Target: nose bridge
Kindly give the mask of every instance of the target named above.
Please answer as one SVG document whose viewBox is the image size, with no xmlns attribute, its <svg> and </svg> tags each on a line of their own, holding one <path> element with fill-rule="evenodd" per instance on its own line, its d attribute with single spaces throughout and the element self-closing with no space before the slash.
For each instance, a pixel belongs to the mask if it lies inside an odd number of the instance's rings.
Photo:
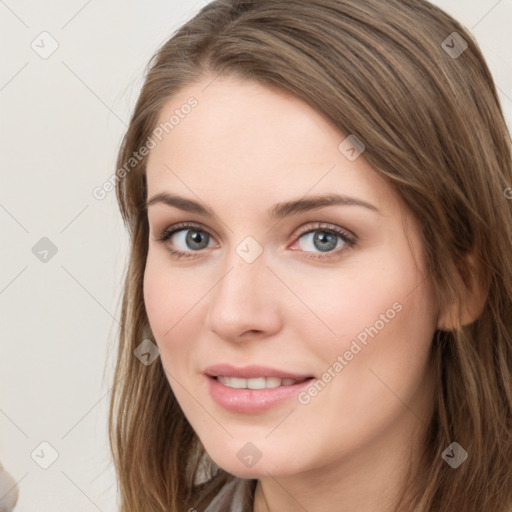
<svg viewBox="0 0 512 512">
<path fill-rule="evenodd" d="M 217 285 L 212 296 L 217 304 L 221 304 L 225 310 L 230 309 L 234 311 L 238 305 L 243 306 L 246 311 L 249 306 L 252 310 L 260 301 L 262 291 L 261 287 L 266 278 L 265 274 L 269 272 L 266 267 L 263 255 L 253 260 L 245 260 L 244 257 L 239 255 L 237 247 L 226 260 L 226 270 Z"/>
<path fill-rule="evenodd" d="M 266 266 L 266 260 L 263 253 L 263 249 L 256 246 L 255 241 L 246 239 L 231 251 L 225 262 L 225 270 L 211 292 L 208 307 L 207 326 L 221 337 L 233 340 L 248 330 L 269 331 L 277 327 L 278 314 L 276 301 L 271 299 L 269 280 L 273 275 Z"/>
<path fill-rule="evenodd" d="M 225 261 L 226 269 L 224 276 L 218 284 L 218 294 L 221 298 L 230 299 L 230 297 L 237 298 L 244 298 L 251 294 L 256 298 L 257 286 L 266 280 L 268 271 L 266 267 L 266 259 L 263 248 L 253 237 L 249 236 L 229 251 Z"/>
</svg>

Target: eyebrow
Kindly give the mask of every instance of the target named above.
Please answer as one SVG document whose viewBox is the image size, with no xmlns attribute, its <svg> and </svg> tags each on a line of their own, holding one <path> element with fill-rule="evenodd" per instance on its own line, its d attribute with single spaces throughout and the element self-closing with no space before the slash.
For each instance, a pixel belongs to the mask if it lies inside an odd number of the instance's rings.
<svg viewBox="0 0 512 512">
<path fill-rule="evenodd" d="M 347 206 L 356 206 L 363 207 L 382 215 L 378 208 L 368 202 L 349 196 L 337 194 L 322 195 L 310 196 L 303 198 L 275 204 L 270 208 L 268 213 L 270 220 L 280 220 L 286 217 L 330 206 L 338 205 Z M 216 215 L 211 209 L 194 200 L 162 192 L 157 194 L 147 201 L 146 208 L 156 204 L 164 204 L 168 206 L 177 208 L 187 212 L 199 214 L 209 219 L 213 219 Z"/>
</svg>

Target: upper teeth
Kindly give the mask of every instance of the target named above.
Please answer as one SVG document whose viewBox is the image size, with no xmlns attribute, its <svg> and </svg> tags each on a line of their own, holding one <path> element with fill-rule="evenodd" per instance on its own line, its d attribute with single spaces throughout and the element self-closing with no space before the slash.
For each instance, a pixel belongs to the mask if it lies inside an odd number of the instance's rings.
<svg viewBox="0 0 512 512">
<path fill-rule="evenodd" d="M 258 389 L 275 388 L 282 385 L 287 386 L 292 385 L 298 382 L 297 380 L 287 378 L 283 379 L 276 377 L 271 377 L 245 378 L 241 378 L 222 376 L 218 376 L 217 379 L 224 385 L 232 388 L 241 389 L 247 388 L 250 389 Z"/>
</svg>

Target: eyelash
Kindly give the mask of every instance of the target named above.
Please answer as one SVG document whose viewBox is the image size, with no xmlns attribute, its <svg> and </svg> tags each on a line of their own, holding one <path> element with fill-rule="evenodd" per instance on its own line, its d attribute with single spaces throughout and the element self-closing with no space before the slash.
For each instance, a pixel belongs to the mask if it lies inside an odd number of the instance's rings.
<svg viewBox="0 0 512 512">
<path fill-rule="evenodd" d="M 295 235 L 297 240 L 303 236 L 312 232 L 317 232 L 326 233 L 338 236 L 346 244 L 342 248 L 326 253 L 329 256 L 316 256 L 320 253 L 311 253 L 304 251 L 307 256 L 303 256 L 307 259 L 318 260 L 325 260 L 335 257 L 356 246 L 356 237 L 350 234 L 347 231 L 335 226 L 331 225 L 327 227 L 321 223 L 317 223 L 314 227 L 300 228 L 299 232 Z M 180 223 L 164 230 L 155 240 L 159 243 L 165 243 L 171 236 L 180 231 L 191 229 L 205 233 L 211 237 L 210 233 L 199 225 L 188 223 Z M 187 252 L 181 251 L 167 247 L 167 249 L 173 257 L 179 258 L 194 258 L 196 254 L 202 251 L 193 251 Z"/>
</svg>

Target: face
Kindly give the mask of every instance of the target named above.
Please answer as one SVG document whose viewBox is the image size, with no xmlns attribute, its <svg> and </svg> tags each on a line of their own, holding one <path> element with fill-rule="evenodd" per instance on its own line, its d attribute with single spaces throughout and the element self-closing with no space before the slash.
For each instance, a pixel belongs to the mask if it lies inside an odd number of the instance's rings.
<svg viewBox="0 0 512 512">
<path fill-rule="evenodd" d="M 161 113 L 160 122 L 165 123 L 177 110 L 183 114 L 151 152 L 147 165 L 149 248 L 144 278 L 144 302 L 168 381 L 183 411 L 213 460 L 227 471 L 245 478 L 296 474 L 331 467 L 392 440 L 403 440 L 426 414 L 431 402 L 428 357 L 438 314 L 425 268 L 419 226 L 389 184 L 360 156 L 350 150 L 346 137 L 317 112 L 295 97 L 244 80 L 206 78 L 202 83 L 188 87 L 170 100 Z"/>
</svg>

